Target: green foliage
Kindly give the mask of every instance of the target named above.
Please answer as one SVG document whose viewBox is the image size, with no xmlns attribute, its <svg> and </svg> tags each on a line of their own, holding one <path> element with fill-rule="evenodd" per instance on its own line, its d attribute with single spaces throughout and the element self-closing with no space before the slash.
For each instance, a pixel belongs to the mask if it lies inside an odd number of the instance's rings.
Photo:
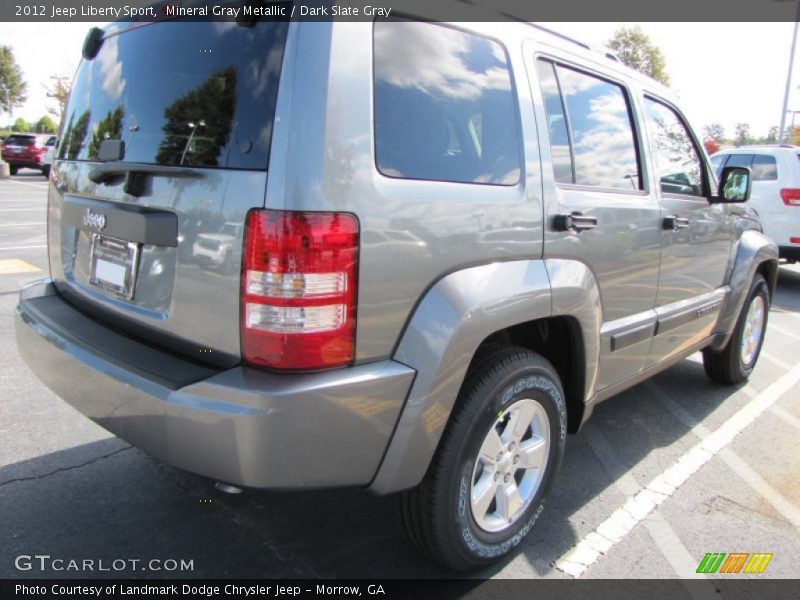
<svg viewBox="0 0 800 600">
<path fill-rule="evenodd" d="M 725 137 L 724 130 L 723 126 L 718 123 L 713 123 L 703 128 L 703 136 L 704 140 L 712 140 L 719 144 L 723 142 Z"/>
<path fill-rule="evenodd" d="M 101 119 L 92 135 L 89 145 L 88 154 L 89 159 L 93 160 L 97 159 L 100 146 L 103 141 L 109 139 L 121 139 L 122 135 L 122 121 L 124 117 L 124 108 L 120 106 L 112 111 L 110 111 Z"/>
<path fill-rule="evenodd" d="M 8 89 L 8 95 L 4 90 L 0 92 L 0 109 L 4 112 L 9 113 L 11 107 L 18 106 L 22 106 L 27 98 L 27 83 L 24 81 L 22 72 L 14 57 L 12 48 L 8 46 L 0 46 L 0 84 Z"/>
<path fill-rule="evenodd" d="M 85 140 L 88 132 L 88 128 L 91 117 L 90 111 L 86 111 L 79 117 L 77 121 L 73 122 L 74 114 L 70 119 L 63 136 L 63 141 L 60 146 L 59 151 L 59 158 L 66 158 L 73 161 L 77 158 L 85 144 Z"/>
<path fill-rule="evenodd" d="M 156 162 L 163 164 L 194 164 L 208 166 L 217 166 L 220 151 L 227 144 L 231 133 L 233 110 L 236 105 L 236 71 L 232 67 L 214 72 L 196 87 L 177 99 L 164 110 L 166 122 L 162 128 L 165 135 L 159 147 Z"/>
<path fill-rule="evenodd" d="M 12 130 L 18 132 L 28 132 L 32 129 L 30 124 L 23 118 L 19 117 L 13 122 L 12 126 Z"/>
<path fill-rule="evenodd" d="M 665 59 L 661 51 L 638 26 L 631 27 L 623 27 L 617 30 L 612 38 L 608 43 L 609 48 L 617 55 L 620 61 L 626 65 L 659 81 L 665 85 L 669 85 L 669 78 L 666 72 L 666 66 Z"/>
<path fill-rule="evenodd" d="M 37 133 L 53 133 L 57 131 L 57 126 L 53 120 L 49 116 L 45 115 L 38 119 L 33 126 L 33 130 Z"/>
<path fill-rule="evenodd" d="M 754 143 L 755 140 L 751 137 L 750 132 L 750 127 L 748 123 L 737 123 L 735 129 L 735 133 L 734 142 L 736 146 L 748 145 Z"/>
<path fill-rule="evenodd" d="M 50 114 L 55 116 L 57 121 L 61 121 L 71 89 L 70 77 L 54 75 L 50 77 L 56 82 L 51 86 L 45 86 L 48 97 L 52 98 L 57 102 L 56 106 L 48 106 L 47 110 Z"/>
</svg>

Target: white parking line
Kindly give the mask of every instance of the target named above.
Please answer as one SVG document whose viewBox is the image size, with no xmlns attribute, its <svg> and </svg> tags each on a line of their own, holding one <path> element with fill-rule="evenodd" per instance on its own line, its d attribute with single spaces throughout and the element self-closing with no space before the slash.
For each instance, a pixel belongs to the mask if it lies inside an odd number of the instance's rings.
<svg viewBox="0 0 800 600">
<path fill-rule="evenodd" d="M 675 463 L 649 482 L 644 488 L 613 513 L 592 532 L 587 535 L 573 548 L 556 561 L 556 569 L 577 578 L 618 543 L 652 512 L 655 508 L 666 500 L 697 471 L 712 458 L 720 453 L 735 437 L 781 397 L 800 381 L 800 364 L 798 364 L 744 406 L 715 431 L 696 444 Z M 694 430 L 699 433 L 699 423 Z"/>
<path fill-rule="evenodd" d="M 4 183 L 12 183 L 35 188 L 45 190 L 47 189 L 48 185 L 47 183 L 31 183 L 11 179 L 13 180 L 5 180 Z"/>
<path fill-rule="evenodd" d="M 40 222 L 26 222 L 8 223 L 4 223 L 0 224 L 0 228 L 4 227 L 31 226 L 42 226 L 46 225 L 46 221 L 42 221 Z"/>
<path fill-rule="evenodd" d="M 29 249 L 40 249 L 48 247 L 45 243 L 40 245 L 15 246 L 11 247 L 0 247 L 0 251 L 9 251 Z"/>
<path fill-rule="evenodd" d="M 642 522 L 664 557 L 669 563 L 678 577 L 687 578 L 705 578 L 705 575 L 696 573 L 697 560 L 692 555 L 660 512 L 656 509 Z M 629 499 L 642 491 L 642 487 L 632 475 L 621 465 L 613 448 L 601 431 L 590 423 L 585 426 L 584 431 L 590 447 L 603 466 L 604 470 L 614 479 L 614 487 L 621 493 Z"/>
<path fill-rule="evenodd" d="M 776 331 L 780 334 L 784 335 L 793 339 L 796 341 L 800 341 L 800 335 L 795 334 L 788 330 L 784 328 L 779 327 L 772 324 L 768 327 L 768 331 Z M 787 312 L 782 314 L 794 315 L 794 313 Z"/>
<path fill-rule="evenodd" d="M 763 350 L 760 353 L 760 357 L 766 358 L 766 359 L 780 367 L 785 370 L 791 369 L 792 365 L 791 365 Z"/>
<path fill-rule="evenodd" d="M 787 423 L 793 426 L 798 429 L 800 429 L 800 420 L 789 412 L 778 406 L 773 405 L 770 409 L 771 412 L 780 418 Z"/>
<path fill-rule="evenodd" d="M 720 458 L 745 482 L 777 511 L 796 527 L 800 527 L 800 510 L 775 489 L 759 475 L 731 448 L 725 448 L 720 454 Z M 701 438 L 706 438 L 711 434 L 710 430 L 696 420 L 693 416 L 670 397 L 653 381 L 647 384 L 663 404 L 677 418 L 687 426 L 691 427 L 694 434 Z M 758 393 L 746 386 L 741 391 L 753 400 L 758 399 Z M 779 407 L 773 405 L 768 408 L 773 411 Z"/>
</svg>

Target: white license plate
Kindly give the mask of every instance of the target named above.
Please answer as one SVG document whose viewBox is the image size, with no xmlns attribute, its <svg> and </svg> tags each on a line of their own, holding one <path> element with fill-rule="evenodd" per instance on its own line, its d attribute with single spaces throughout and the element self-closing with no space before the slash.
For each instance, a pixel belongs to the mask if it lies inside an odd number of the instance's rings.
<svg viewBox="0 0 800 600">
<path fill-rule="evenodd" d="M 90 283 L 118 297 L 131 300 L 134 296 L 139 253 L 139 245 L 137 244 L 104 236 L 93 234 L 92 239 L 91 254 Z"/>
</svg>

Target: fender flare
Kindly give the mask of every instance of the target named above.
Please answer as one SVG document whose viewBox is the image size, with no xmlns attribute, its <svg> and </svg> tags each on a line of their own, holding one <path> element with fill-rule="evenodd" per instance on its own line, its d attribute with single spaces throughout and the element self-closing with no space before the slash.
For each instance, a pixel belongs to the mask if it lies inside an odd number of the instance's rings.
<svg viewBox="0 0 800 600">
<path fill-rule="evenodd" d="M 585 363 L 590 366 L 585 376 L 586 398 L 591 395 L 596 377 L 600 323 L 602 319 L 599 291 L 594 277 L 586 266 L 575 261 L 561 260 L 523 260 L 488 264 L 457 271 L 442 278 L 424 295 L 412 315 L 392 358 L 414 369 L 417 373 L 381 464 L 369 488 L 373 493 L 386 494 L 415 486 L 423 479 L 448 421 L 471 360 L 482 342 L 494 333 L 533 320 L 567 314 L 577 319 L 584 337 Z"/>
<path fill-rule="evenodd" d="M 750 288 L 751 283 L 760 266 L 766 262 L 773 263 L 775 267 L 767 281 L 770 289 L 770 297 L 774 291 L 777 277 L 778 247 L 775 242 L 762 233 L 756 230 L 745 230 L 739 240 L 729 282 L 730 291 L 720 311 L 720 315 L 715 330 L 715 337 L 713 343 L 709 346 L 712 350 L 719 351 L 725 347 L 733 333 L 737 320 Z"/>
</svg>

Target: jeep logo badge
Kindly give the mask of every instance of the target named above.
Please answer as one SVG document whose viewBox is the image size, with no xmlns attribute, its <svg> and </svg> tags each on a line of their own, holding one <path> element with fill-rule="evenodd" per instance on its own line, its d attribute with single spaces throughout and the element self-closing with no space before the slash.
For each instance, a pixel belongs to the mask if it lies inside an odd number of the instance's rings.
<svg viewBox="0 0 800 600">
<path fill-rule="evenodd" d="M 94 213 L 87 207 L 86 212 L 82 219 L 83 225 L 94 231 L 102 231 L 106 225 L 106 219 L 105 215 Z"/>
</svg>

